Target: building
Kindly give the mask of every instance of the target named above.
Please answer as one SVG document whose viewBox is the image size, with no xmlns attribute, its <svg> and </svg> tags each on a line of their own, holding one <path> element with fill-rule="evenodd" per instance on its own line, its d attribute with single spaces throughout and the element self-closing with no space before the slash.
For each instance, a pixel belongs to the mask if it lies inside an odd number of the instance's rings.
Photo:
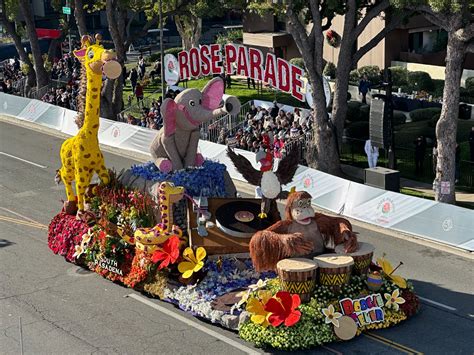
<svg viewBox="0 0 474 355">
<path fill-rule="evenodd" d="M 444 79 L 447 38 L 446 32 L 433 25 L 420 15 L 412 18 L 405 24 L 391 32 L 382 40 L 358 62 L 358 67 L 369 65 L 375 65 L 381 68 L 386 68 L 392 66 L 404 66 L 410 71 L 424 71 L 429 73 L 433 79 Z M 301 56 L 292 36 L 286 31 L 285 24 L 279 21 L 276 16 L 270 14 L 260 17 L 256 14 L 244 14 L 243 19 L 243 44 L 258 48 L 265 52 L 271 52 L 288 60 L 292 58 Z M 376 35 L 385 25 L 385 19 L 379 16 L 370 22 L 363 34 L 359 37 L 358 48 L 362 47 Z M 474 76 L 474 53 L 468 53 L 464 63 L 463 82 L 467 77 Z M 331 47 L 326 41 L 324 47 L 324 60 L 337 64 L 339 49 Z M 343 16 L 338 16 L 333 19 L 331 28 L 341 35 L 343 31 Z"/>
</svg>

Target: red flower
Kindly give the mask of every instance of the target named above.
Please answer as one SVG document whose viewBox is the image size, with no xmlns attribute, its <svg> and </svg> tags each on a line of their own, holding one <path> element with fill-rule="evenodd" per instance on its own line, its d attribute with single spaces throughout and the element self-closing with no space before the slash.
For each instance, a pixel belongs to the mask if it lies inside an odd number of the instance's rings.
<svg viewBox="0 0 474 355">
<path fill-rule="evenodd" d="M 179 256 L 179 239 L 177 236 L 173 236 L 166 240 L 161 249 L 154 252 L 152 258 L 152 262 L 156 263 L 161 260 L 162 261 L 158 267 L 159 271 L 160 270 L 166 267 L 171 263 L 171 264 L 175 263 Z"/>
<path fill-rule="evenodd" d="M 269 322 L 272 326 L 276 327 L 283 323 L 288 327 L 295 325 L 299 321 L 301 316 L 301 312 L 295 309 L 301 304 L 299 295 L 295 294 L 291 295 L 288 291 L 281 291 L 276 294 L 276 298 L 274 297 L 267 302 L 265 306 L 265 310 L 272 313 L 268 318 Z"/>
</svg>

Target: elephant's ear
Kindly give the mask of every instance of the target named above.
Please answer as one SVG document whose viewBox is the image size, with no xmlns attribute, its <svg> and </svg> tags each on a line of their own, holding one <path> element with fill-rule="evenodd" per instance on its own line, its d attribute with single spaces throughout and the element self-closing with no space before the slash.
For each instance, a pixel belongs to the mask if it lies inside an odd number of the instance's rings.
<svg viewBox="0 0 474 355">
<path fill-rule="evenodd" d="M 176 132 L 176 123 L 177 105 L 173 99 L 168 98 L 163 101 L 161 108 L 161 114 L 163 118 L 163 121 L 165 136 L 168 137 Z"/>
<path fill-rule="evenodd" d="M 213 110 L 219 107 L 221 103 L 222 97 L 224 93 L 224 82 L 221 78 L 217 77 L 207 83 L 202 92 L 202 107 L 208 110 Z"/>
</svg>

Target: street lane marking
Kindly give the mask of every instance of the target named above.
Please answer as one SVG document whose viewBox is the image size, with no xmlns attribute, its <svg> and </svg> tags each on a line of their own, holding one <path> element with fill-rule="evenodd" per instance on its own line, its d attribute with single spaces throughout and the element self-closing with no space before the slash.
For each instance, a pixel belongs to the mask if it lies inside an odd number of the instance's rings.
<svg viewBox="0 0 474 355">
<path fill-rule="evenodd" d="M 0 152 L 0 155 L 2 155 L 27 163 L 40 168 L 45 169 L 47 168 L 47 166 L 41 165 L 30 161 L 16 156 L 12 155 L 9 154 L 4 152 Z"/>
<path fill-rule="evenodd" d="M 39 225 L 45 225 L 32 219 L 31 218 L 21 214 L 18 212 L 13 211 L 4 207 L 0 207 L 0 209 L 4 210 L 5 211 L 15 215 L 33 223 L 35 223 Z"/>
<path fill-rule="evenodd" d="M 13 223 L 26 226 L 32 227 L 45 230 L 48 230 L 48 226 L 37 223 L 33 223 L 17 219 L 5 216 L 0 216 L 0 221 L 6 222 L 9 223 Z"/>
<path fill-rule="evenodd" d="M 366 331 L 363 335 L 373 340 L 384 344 L 407 354 L 418 355 L 423 353 L 413 349 L 409 347 L 383 337 L 382 336 L 367 332 Z"/>
<path fill-rule="evenodd" d="M 336 350 L 328 347 L 326 346 L 321 345 L 321 349 L 322 348 L 328 351 L 337 355 L 343 355 L 343 353 Z"/>
<path fill-rule="evenodd" d="M 453 307 L 437 302 L 420 296 L 418 296 L 419 299 L 427 303 L 429 303 L 443 308 L 452 311 L 457 311 L 457 309 Z"/>
<path fill-rule="evenodd" d="M 231 346 L 248 354 L 259 354 L 261 353 L 240 343 L 219 333 L 207 328 L 192 320 L 178 314 L 147 299 L 138 295 L 134 294 L 129 294 L 124 297 L 132 298 L 165 314 L 188 325 L 209 335 Z"/>
</svg>

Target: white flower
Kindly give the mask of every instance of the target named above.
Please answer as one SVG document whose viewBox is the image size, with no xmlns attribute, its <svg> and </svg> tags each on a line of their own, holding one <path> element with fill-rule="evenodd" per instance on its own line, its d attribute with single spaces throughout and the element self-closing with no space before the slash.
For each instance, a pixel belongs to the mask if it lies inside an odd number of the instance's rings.
<svg viewBox="0 0 474 355">
<path fill-rule="evenodd" d="M 252 284 L 247 287 L 252 291 L 256 291 L 266 286 L 267 282 L 267 280 L 263 281 L 264 280 L 259 279 L 256 284 Z"/>
<path fill-rule="evenodd" d="M 391 308 L 396 311 L 400 310 L 399 309 L 399 304 L 404 304 L 405 302 L 404 298 L 400 297 L 399 296 L 399 289 L 395 289 L 392 293 L 393 294 L 385 293 L 384 296 L 387 301 L 384 305 L 388 308 Z"/>
<path fill-rule="evenodd" d="M 77 258 L 84 253 L 84 249 L 82 245 L 76 245 L 75 248 L 75 253 L 73 254 L 73 258 Z"/>
<path fill-rule="evenodd" d="M 322 312 L 325 316 L 325 323 L 327 324 L 332 323 L 334 326 L 339 327 L 339 323 L 338 318 L 342 317 L 342 314 L 338 312 L 336 312 L 334 307 L 332 304 L 327 308 L 322 309 Z"/>
</svg>

